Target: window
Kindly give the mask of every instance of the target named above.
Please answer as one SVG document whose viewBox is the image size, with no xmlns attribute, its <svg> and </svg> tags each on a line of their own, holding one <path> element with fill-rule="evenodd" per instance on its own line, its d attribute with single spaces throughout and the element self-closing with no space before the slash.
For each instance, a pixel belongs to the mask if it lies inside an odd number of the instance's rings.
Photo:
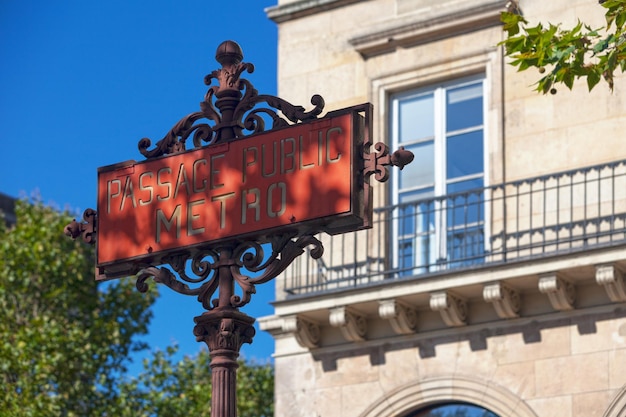
<svg viewBox="0 0 626 417">
<path fill-rule="evenodd" d="M 414 161 L 399 172 L 392 186 L 394 259 L 400 274 L 405 275 L 428 272 L 445 267 L 456 267 L 481 262 L 484 252 L 484 207 L 483 200 L 484 174 L 484 77 L 472 77 L 427 88 L 398 93 L 391 97 L 391 140 L 393 149 L 403 146 L 415 154 Z"/>
</svg>

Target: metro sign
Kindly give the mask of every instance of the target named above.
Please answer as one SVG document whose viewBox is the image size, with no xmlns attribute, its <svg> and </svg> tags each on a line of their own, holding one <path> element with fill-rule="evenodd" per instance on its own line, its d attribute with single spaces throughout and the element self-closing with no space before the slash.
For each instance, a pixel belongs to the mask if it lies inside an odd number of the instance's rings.
<svg viewBox="0 0 626 417">
<path fill-rule="evenodd" d="M 138 266 L 161 263 L 166 256 L 184 251 L 188 252 L 241 239 L 255 239 L 261 242 L 276 234 L 325 232 L 333 234 L 369 227 L 367 200 L 362 176 L 364 163 L 362 153 L 365 126 L 362 106 L 330 113 L 324 118 L 210 146 L 140 162 L 130 161 L 98 168 L 97 264 L 101 280 L 127 275 L 136 271 Z"/>
</svg>

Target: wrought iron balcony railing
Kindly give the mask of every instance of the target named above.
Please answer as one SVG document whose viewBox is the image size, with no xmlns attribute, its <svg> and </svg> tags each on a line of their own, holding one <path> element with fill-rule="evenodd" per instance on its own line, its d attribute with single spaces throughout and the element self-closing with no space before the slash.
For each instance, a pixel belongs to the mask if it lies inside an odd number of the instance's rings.
<svg viewBox="0 0 626 417">
<path fill-rule="evenodd" d="M 334 236 L 319 236 L 325 247 L 325 255 L 317 261 L 307 256 L 300 257 L 286 273 L 285 291 L 290 295 L 309 294 L 370 285 L 385 280 L 404 279 L 456 271 L 471 268 L 482 268 L 512 261 L 545 257 L 586 250 L 595 247 L 626 244 L 626 159 L 616 162 L 568 171 L 376 209 L 373 228 L 350 234 Z"/>
</svg>

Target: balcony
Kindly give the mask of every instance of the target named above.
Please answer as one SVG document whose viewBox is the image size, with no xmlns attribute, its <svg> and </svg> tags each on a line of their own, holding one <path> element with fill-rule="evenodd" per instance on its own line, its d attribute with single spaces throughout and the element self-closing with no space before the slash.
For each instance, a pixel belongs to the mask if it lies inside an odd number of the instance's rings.
<svg viewBox="0 0 626 417">
<path fill-rule="evenodd" d="M 287 272 L 284 290 L 287 297 L 306 296 L 402 281 L 496 267 L 501 265 L 559 256 L 596 249 L 626 245 L 626 160 L 506 183 L 468 191 L 375 209 L 372 229 L 343 235 L 318 237 L 324 242 L 325 255 L 317 261 L 308 256 L 299 257 Z"/>
</svg>

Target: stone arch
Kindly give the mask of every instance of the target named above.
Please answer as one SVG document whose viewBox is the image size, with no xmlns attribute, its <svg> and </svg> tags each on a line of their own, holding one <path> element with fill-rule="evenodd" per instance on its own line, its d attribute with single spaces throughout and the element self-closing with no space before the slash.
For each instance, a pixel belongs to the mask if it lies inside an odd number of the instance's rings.
<svg viewBox="0 0 626 417">
<path fill-rule="evenodd" d="M 372 404 L 360 417 L 398 417 L 417 408 L 434 404 L 455 401 L 470 403 L 486 408 L 501 417 L 537 417 L 534 411 L 520 398 L 505 388 L 461 376 L 430 378 L 405 385 L 389 392 Z M 609 416 L 612 417 L 626 417 L 621 415 Z"/>
<path fill-rule="evenodd" d="M 603 415 L 603 417 L 626 417 L 626 385 L 619 390 L 613 398 L 609 406 Z"/>
</svg>

